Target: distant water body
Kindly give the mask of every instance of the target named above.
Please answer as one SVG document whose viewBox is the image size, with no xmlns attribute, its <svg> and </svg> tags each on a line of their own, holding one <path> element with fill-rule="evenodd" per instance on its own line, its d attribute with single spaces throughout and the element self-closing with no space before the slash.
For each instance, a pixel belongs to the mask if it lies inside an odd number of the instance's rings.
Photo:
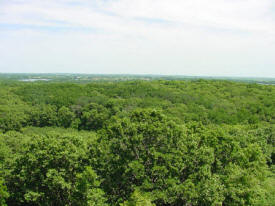
<svg viewBox="0 0 275 206">
<path fill-rule="evenodd" d="M 19 81 L 28 82 L 42 81 L 49 81 L 52 79 L 23 79 Z"/>
</svg>

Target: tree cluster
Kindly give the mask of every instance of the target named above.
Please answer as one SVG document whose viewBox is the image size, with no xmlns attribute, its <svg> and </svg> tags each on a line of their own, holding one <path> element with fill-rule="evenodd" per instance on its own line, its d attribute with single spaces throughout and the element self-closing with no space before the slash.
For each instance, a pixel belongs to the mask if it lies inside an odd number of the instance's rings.
<svg viewBox="0 0 275 206">
<path fill-rule="evenodd" d="M 168 206 L 193 205 L 205 206 L 248 205 L 273 205 L 275 201 L 275 173 L 274 169 L 275 155 L 275 87 L 255 84 L 236 83 L 227 81 L 152 81 L 104 82 L 84 84 L 60 83 L 0 83 L 0 205 L 48 205 L 73 205 L 106 206 L 110 205 L 125 206 Z"/>
</svg>

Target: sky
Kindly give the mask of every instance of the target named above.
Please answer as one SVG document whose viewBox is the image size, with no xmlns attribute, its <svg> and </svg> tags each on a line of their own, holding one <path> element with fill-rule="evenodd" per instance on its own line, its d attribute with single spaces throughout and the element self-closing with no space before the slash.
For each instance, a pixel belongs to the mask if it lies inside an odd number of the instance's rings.
<svg viewBox="0 0 275 206">
<path fill-rule="evenodd" d="M 275 0 L 136 0 L 0 0 L 0 73 L 79 73 L 102 74 L 150 74 L 208 76 L 275 77 Z"/>
</svg>

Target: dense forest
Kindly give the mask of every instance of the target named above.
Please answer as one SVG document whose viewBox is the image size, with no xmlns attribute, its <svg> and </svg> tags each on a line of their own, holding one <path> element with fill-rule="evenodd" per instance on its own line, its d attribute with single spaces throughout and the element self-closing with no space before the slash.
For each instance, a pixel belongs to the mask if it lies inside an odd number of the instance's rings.
<svg viewBox="0 0 275 206">
<path fill-rule="evenodd" d="M 219 80 L 163 80 L 101 81 L 85 83 L 65 82 L 24 82 L 8 80 L 0 80 L 0 205 L 63 206 L 154 206 L 222 206 L 247 205 L 270 206 L 275 205 L 275 86 Z"/>
</svg>

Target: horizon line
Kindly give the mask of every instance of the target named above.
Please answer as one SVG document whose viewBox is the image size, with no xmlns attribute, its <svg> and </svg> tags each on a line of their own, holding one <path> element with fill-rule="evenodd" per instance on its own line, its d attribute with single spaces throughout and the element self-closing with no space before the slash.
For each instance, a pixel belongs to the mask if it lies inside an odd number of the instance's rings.
<svg viewBox="0 0 275 206">
<path fill-rule="evenodd" d="M 213 78 L 252 78 L 257 79 L 261 78 L 270 79 L 275 79 L 275 75 L 274 77 L 258 76 L 259 77 L 251 76 L 245 76 L 235 75 L 237 76 L 231 75 L 233 76 L 225 75 L 194 75 L 174 74 L 141 74 L 133 73 L 135 74 L 127 73 L 85 73 L 69 72 L 71 73 L 57 72 L 54 73 L 52 72 L 11 72 L 0 72 L 0 75 L 7 74 L 11 75 L 20 74 L 44 75 L 46 74 L 53 75 L 98 75 L 105 76 L 109 75 L 124 76 L 160 76 L 167 77 L 171 76 L 176 77 L 176 76 L 181 77 L 189 77 L 194 78 L 198 77 Z"/>
</svg>

